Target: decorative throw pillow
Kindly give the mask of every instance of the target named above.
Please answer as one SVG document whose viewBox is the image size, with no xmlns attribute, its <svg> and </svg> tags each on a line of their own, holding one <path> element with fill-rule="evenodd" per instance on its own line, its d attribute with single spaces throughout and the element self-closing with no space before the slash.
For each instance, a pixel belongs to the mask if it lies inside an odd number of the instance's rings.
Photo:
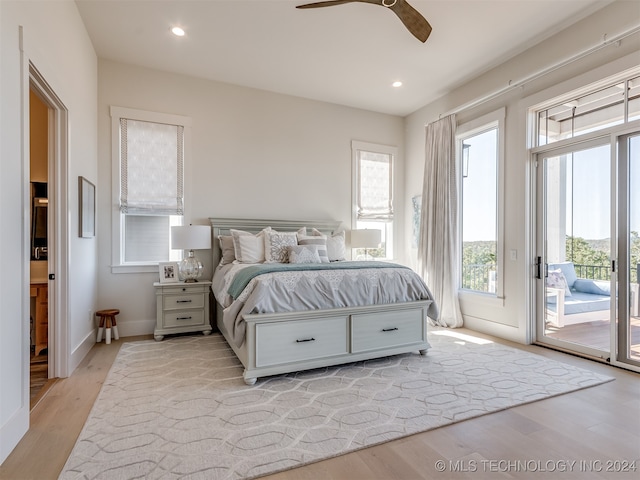
<svg viewBox="0 0 640 480">
<path fill-rule="evenodd" d="M 316 235 L 312 236 L 308 236 L 298 235 L 298 245 L 314 245 L 318 247 L 317 250 L 320 259 L 322 263 L 328 263 L 330 262 L 327 249 L 327 237 L 323 235 L 322 236 Z"/>
<path fill-rule="evenodd" d="M 288 260 L 288 252 L 287 247 L 297 245 L 297 232 L 277 232 L 273 230 L 265 233 L 264 241 L 265 243 L 265 263 L 286 263 Z"/>
<path fill-rule="evenodd" d="M 546 282 L 548 287 L 560 289 L 564 289 L 565 293 L 565 297 L 571 296 L 571 292 L 569 288 L 565 277 L 561 269 L 553 270 L 548 272 L 547 280 Z"/>
<path fill-rule="evenodd" d="M 232 235 L 219 235 L 218 238 L 220 246 L 221 252 L 221 259 L 219 265 L 223 265 L 232 263 L 236 259 L 235 254 L 235 250 Z"/>
<path fill-rule="evenodd" d="M 288 255 L 289 263 L 294 264 L 305 264 L 316 263 L 314 264 L 322 263 L 319 253 L 319 245 L 309 244 L 311 245 L 297 245 L 288 247 Z"/>
<path fill-rule="evenodd" d="M 327 241 L 327 250 L 328 256 L 330 261 L 344 261 L 346 258 L 346 252 L 345 233 L 346 232 L 342 231 L 326 237 Z M 324 236 L 321 232 L 314 228 L 312 231 L 312 235 L 317 236 Z"/>
<path fill-rule="evenodd" d="M 232 235 L 236 260 L 240 263 L 262 263 L 265 261 L 264 240 L 265 233 L 271 230 L 269 226 L 257 234 L 255 235 L 249 232 L 231 229 L 230 231 Z"/>
</svg>

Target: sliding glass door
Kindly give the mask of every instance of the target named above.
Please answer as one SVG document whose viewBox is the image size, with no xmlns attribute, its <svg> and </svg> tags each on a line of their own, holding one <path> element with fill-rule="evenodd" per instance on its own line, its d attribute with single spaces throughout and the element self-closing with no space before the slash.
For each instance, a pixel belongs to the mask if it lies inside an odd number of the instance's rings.
<svg viewBox="0 0 640 480">
<path fill-rule="evenodd" d="M 610 328 L 615 296 L 610 295 L 612 282 L 611 259 L 612 255 L 611 234 L 611 149 L 607 139 L 581 143 L 570 147 L 548 151 L 538 162 L 540 192 L 539 249 L 536 269 L 539 287 L 539 307 L 538 338 L 549 344 L 597 357 L 608 358 L 611 345 Z"/>
<path fill-rule="evenodd" d="M 537 229 L 535 267 L 536 285 L 536 339 L 541 343 L 608 361 L 619 362 L 640 366 L 640 319 L 638 291 L 640 258 L 640 132 L 617 137 L 604 136 L 549 149 L 537 155 Z"/>
<path fill-rule="evenodd" d="M 629 135 L 624 135 L 618 139 L 619 175 L 620 190 L 618 200 L 620 211 L 618 254 L 620 264 L 618 276 L 619 284 L 627 288 L 620 288 L 618 301 L 620 310 L 618 332 L 617 350 L 620 361 L 626 363 L 640 367 L 640 230 L 640 131 Z"/>
</svg>

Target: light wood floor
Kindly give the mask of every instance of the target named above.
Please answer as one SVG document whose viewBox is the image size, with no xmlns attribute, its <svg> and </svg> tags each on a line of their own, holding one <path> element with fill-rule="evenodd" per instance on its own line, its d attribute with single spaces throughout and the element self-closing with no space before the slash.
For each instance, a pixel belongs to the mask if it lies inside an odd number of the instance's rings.
<svg viewBox="0 0 640 480">
<path fill-rule="evenodd" d="M 602 320 L 573 324 L 562 327 L 558 327 L 548 324 L 545 333 L 549 337 L 595 348 L 600 350 L 607 351 L 610 349 L 610 322 L 607 313 Z M 640 317 L 630 317 L 629 340 L 630 356 L 633 360 L 640 361 Z"/>
<path fill-rule="evenodd" d="M 477 335 L 561 361 L 615 377 L 615 381 L 598 386 L 513 408 L 408 437 L 296 469 L 265 477 L 270 480 L 336 480 L 465 479 L 508 478 L 615 479 L 640 478 L 640 375 L 613 367 L 534 346 L 522 346 L 483 335 Z M 63 467 L 122 342 L 143 339 L 151 336 L 123 338 L 108 345 L 97 343 L 71 377 L 57 381 L 31 413 L 31 429 L 0 468 L 0 480 L 55 479 Z M 637 472 L 619 472 L 630 465 L 634 460 Z"/>
</svg>

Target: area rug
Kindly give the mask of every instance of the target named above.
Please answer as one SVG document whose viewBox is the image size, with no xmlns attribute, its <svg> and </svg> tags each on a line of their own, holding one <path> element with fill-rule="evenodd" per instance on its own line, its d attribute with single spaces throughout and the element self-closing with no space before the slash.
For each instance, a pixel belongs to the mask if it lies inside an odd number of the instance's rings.
<svg viewBox="0 0 640 480">
<path fill-rule="evenodd" d="M 60 479 L 131 479 L 135 478 L 248 479 L 292 468 L 459 421 L 603 383 L 612 378 L 452 330 L 442 329 L 428 335 L 432 347 L 426 356 L 408 354 L 261 379 L 253 386 L 244 385 L 241 366 L 221 335 L 168 338 L 164 342 L 146 341 L 123 344 L 63 471 Z"/>
</svg>

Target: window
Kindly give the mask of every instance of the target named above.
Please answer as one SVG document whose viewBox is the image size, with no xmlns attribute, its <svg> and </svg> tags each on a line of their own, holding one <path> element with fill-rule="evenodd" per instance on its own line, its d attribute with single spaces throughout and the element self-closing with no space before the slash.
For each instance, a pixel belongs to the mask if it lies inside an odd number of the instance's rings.
<svg viewBox="0 0 640 480">
<path fill-rule="evenodd" d="M 190 120 L 185 117 L 111 107 L 114 182 L 113 189 L 114 206 L 113 227 L 113 272 L 155 271 L 159 262 L 180 259 L 181 252 L 170 248 L 170 226 L 182 224 L 184 212 L 184 167 L 185 133 Z"/>
<path fill-rule="evenodd" d="M 640 118 L 640 77 L 635 77 L 611 81 L 603 86 L 595 87 L 579 94 L 574 93 L 566 98 L 556 99 L 548 105 L 536 108 L 537 123 L 537 141 L 534 146 L 547 145 L 564 139 L 577 137 L 584 134 L 633 121 Z"/>
<path fill-rule="evenodd" d="M 502 197 L 501 186 L 501 130 L 504 117 L 504 109 L 459 127 L 457 133 L 458 154 L 460 168 L 461 226 L 461 289 L 502 296 L 502 228 L 500 220 L 502 208 L 500 201 Z"/>
<path fill-rule="evenodd" d="M 369 229 L 380 230 L 381 242 L 379 248 L 358 248 L 353 251 L 352 259 L 389 259 L 393 257 L 392 243 L 393 239 L 393 180 L 394 160 L 397 149 L 393 147 L 353 141 L 352 146 L 352 152 L 354 179 L 353 200 L 354 210 L 353 229 Z"/>
</svg>

